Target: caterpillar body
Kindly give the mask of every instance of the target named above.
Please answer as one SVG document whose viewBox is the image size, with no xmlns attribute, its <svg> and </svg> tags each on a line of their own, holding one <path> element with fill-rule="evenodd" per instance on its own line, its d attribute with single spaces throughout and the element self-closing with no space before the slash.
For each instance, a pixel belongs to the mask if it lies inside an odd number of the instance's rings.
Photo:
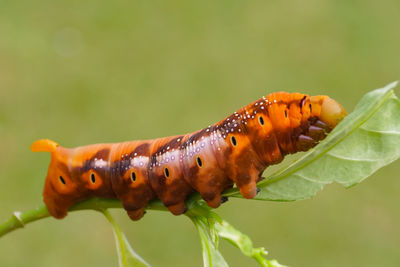
<svg viewBox="0 0 400 267">
<path fill-rule="evenodd" d="M 90 145 L 73 148 L 65 148 L 48 139 L 42 139 L 33 143 L 31 147 L 32 151 L 44 151 L 51 152 L 51 160 L 46 179 L 43 194 L 44 201 L 51 215 L 62 219 L 73 204 L 93 196 L 120 199 L 131 220 L 138 220 L 143 216 L 146 203 L 158 197 L 175 216 L 185 212 L 185 199 L 194 192 L 198 192 L 210 207 L 217 208 L 223 200 L 221 193 L 235 184 L 244 198 L 254 198 L 258 191 L 256 185 L 266 167 L 280 162 L 286 154 L 307 150 L 314 146 L 343 119 L 346 113 L 343 107 L 328 96 L 313 96 L 297 93 L 278 92 L 262 97 L 215 124 L 194 133 L 150 140 Z"/>
</svg>

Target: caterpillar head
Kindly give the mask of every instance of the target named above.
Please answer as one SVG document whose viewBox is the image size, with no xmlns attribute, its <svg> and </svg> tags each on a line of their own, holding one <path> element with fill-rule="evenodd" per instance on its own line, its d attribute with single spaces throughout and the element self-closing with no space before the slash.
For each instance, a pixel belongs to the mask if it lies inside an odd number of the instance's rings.
<svg viewBox="0 0 400 267">
<path fill-rule="evenodd" d="M 298 137 L 297 147 L 301 150 L 305 151 L 314 146 L 321 140 L 325 138 L 327 133 L 329 133 L 347 114 L 346 110 L 338 102 L 327 96 L 321 95 L 319 96 L 303 97 L 301 100 L 299 105 L 303 115 L 303 121 L 307 119 L 307 126 Z"/>
<path fill-rule="evenodd" d="M 311 111 L 311 116 L 318 116 L 319 120 L 326 124 L 332 129 L 347 115 L 347 113 L 343 106 L 331 98 L 327 96 L 311 96 L 310 99 L 311 108 L 316 107 L 316 109 Z"/>
<path fill-rule="evenodd" d="M 43 199 L 51 215 L 56 218 L 64 218 L 67 214 L 68 208 L 76 202 L 79 198 L 77 192 L 77 186 L 68 167 L 68 162 L 71 158 L 72 150 L 60 146 L 54 141 L 46 139 L 42 139 L 34 142 L 31 146 L 31 150 L 34 152 L 38 152 L 43 151 L 51 153 L 51 161 L 48 170 L 43 193 Z"/>
</svg>

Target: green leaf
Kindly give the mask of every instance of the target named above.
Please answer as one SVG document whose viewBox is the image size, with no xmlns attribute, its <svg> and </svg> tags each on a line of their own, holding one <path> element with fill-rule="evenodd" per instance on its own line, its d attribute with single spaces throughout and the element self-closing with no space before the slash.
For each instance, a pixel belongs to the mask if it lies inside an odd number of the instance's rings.
<svg viewBox="0 0 400 267">
<path fill-rule="evenodd" d="M 242 233 L 236 229 L 227 222 L 223 221 L 220 223 L 215 223 L 215 227 L 219 236 L 227 240 L 232 244 L 240 249 L 244 255 L 254 258 L 261 266 L 266 267 L 286 267 L 281 265 L 275 260 L 270 261 L 263 257 L 269 253 L 262 247 L 260 248 L 254 248 L 251 239 L 246 235 Z"/>
<path fill-rule="evenodd" d="M 199 233 L 201 241 L 202 248 L 203 254 L 203 259 L 204 267 L 228 267 L 228 265 L 223 257 L 219 251 L 218 252 L 217 246 L 215 241 L 215 237 L 213 237 L 209 230 L 211 228 L 209 224 L 210 222 L 207 218 L 200 216 L 187 216 L 191 219 Z M 212 220 L 210 224 L 214 224 L 215 220 Z"/>
<path fill-rule="evenodd" d="M 149 267 L 150 265 L 139 256 L 132 248 L 124 234 L 121 230 L 119 226 L 115 221 L 111 215 L 108 210 L 102 210 L 103 213 L 108 220 L 111 224 L 113 228 L 114 237 L 115 237 L 118 256 L 119 262 L 119 267 Z"/>
<path fill-rule="evenodd" d="M 354 111 L 350 114 L 329 134 L 326 139 L 296 162 L 272 175 L 258 184 L 262 191 L 255 198 L 261 200 L 290 201 L 309 198 L 313 196 L 327 184 L 334 182 L 338 182 L 346 187 L 350 187 L 360 182 L 382 167 L 398 159 L 400 155 L 400 101 L 394 94 L 392 88 L 396 86 L 398 82 L 394 82 L 381 89 L 377 89 L 365 95 L 356 107 Z M 233 196 L 240 197 L 237 193 Z"/>
<path fill-rule="evenodd" d="M 254 248 L 252 242 L 249 237 L 236 229 L 227 222 L 223 220 L 209 207 L 202 201 L 191 202 L 191 207 L 186 214 L 194 223 L 199 233 L 202 245 L 204 266 L 228 266 L 228 265 L 218 250 L 218 237 L 222 237 L 241 250 L 244 255 L 254 258 L 262 267 L 285 267 L 274 260 L 269 261 L 263 257 L 268 254 L 264 248 Z"/>
</svg>

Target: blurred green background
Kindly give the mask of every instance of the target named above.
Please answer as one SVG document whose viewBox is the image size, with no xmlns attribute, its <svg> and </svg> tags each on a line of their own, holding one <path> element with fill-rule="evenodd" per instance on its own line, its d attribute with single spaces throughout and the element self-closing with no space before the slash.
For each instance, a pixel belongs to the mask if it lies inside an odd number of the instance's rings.
<svg viewBox="0 0 400 267">
<path fill-rule="evenodd" d="M 342 103 L 350 112 L 365 92 L 400 78 L 400 2 L 396 0 L 322 1 L 317 0 L 305 1 L 121 1 L 1 1 L 0 7 L 0 221 L 7 219 L 14 210 L 26 211 L 42 203 L 41 192 L 49 161 L 48 153 L 31 153 L 28 146 L 38 138 L 50 138 L 68 147 L 100 142 L 111 142 L 158 137 L 190 132 L 215 122 L 244 105 L 270 92 L 282 90 L 312 94 L 327 94 Z M 252 238 L 256 246 L 265 246 L 270 253 L 270 257 L 290 266 L 400 266 L 399 160 L 357 186 L 348 190 L 336 185 L 329 186 L 312 200 L 289 203 L 278 203 L 232 199 L 217 210 L 223 217 Z M 117 266 L 117 257 L 111 229 L 102 215 L 89 211 L 71 213 L 65 220 L 44 219 L 3 237 L 0 241 L 0 266 Z M 154 266 L 202 266 L 200 242 L 194 227 L 188 219 L 161 212 L 149 212 L 140 222 L 131 222 L 122 209 L 114 213 L 138 253 Z M 220 249 L 231 266 L 258 266 L 225 241 Z"/>
</svg>

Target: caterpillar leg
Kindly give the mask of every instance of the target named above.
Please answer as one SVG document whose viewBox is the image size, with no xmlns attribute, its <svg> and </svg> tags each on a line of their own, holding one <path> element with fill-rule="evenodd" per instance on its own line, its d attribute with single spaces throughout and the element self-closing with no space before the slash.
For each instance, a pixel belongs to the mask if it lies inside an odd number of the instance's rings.
<svg viewBox="0 0 400 267">
<path fill-rule="evenodd" d="M 173 214 L 176 215 L 180 215 L 186 212 L 187 209 L 185 203 L 183 202 L 179 202 L 179 203 L 167 206 L 168 210 Z"/>
<path fill-rule="evenodd" d="M 54 197 L 54 199 L 51 198 L 46 195 L 44 195 L 44 201 L 50 214 L 54 217 L 58 219 L 60 219 L 64 218 L 67 214 L 69 207 L 73 205 L 70 203 L 64 202 Z"/>
<path fill-rule="evenodd" d="M 210 200 L 206 200 L 207 205 L 212 208 L 217 208 L 222 204 L 228 201 L 228 197 L 224 196 L 221 196 L 221 194 L 217 194 L 214 198 Z M 203 198 L 204 200 L 204 197 Z"/>
<path fill-rule="evenodd" d="M 221 204 L 222 204 L 228 201 L 230 199 L 226 196 L 222 196 L 221 199 Z"/>
<path fill-rule="evenodd" d="M 58 219 L 64 218 L 67 214 L 70 207 L 79 200 L 73 198 L 69 199 L 56 194 L 51 191 L 52 189 L 50 182 L 47 179 L 43 194 L 43 200 L 50 214 L 54 217 Z"/>
<path fill-rule="evenodd" d="M 127 213 L 130 218 L 134 221 L 136 221 L 142 218 L 146 212 L 145 212 L 144 208 L 140 208 L 142 209 L 132 210 L 127 210 Z"/>
<path fill-rule="evenodd" d="M 213 208 L 217 208 L 222 204 L 222 200 L 221 195 L 220 193 L 215 193 L 213 198 L 207 198 L 206 196 L 202 196 L 203 198 L 206 202 L 209 207 Z"/>
<path fill-rule="evenodd" d="M 260 170 L 254 166 L 250 168 L 245 172 L 239 172 L 234 180 L 236 184 L 239 189 L 241 194 L 244 198 L 251 199 L 255 197 L 259 191 L 259 188 L 257 188 L 257 183 L 260 179 L 261 181 L 261 176 L 262 172 L 258 171 Z"/>
<path fill-rule="evenodd" d="M 257 187 L 255 182 L 252 182 L 247 184 L 239 186 L 238 185 L 241 195 L 245 198 L 250 199 L 254 198 L 259 191 Z"/>
</svg>

